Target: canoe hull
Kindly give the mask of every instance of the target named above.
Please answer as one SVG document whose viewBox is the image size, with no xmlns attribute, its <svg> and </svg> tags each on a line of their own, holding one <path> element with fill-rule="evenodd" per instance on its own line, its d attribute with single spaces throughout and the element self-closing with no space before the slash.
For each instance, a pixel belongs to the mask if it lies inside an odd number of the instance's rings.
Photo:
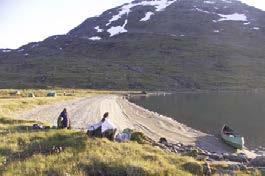
<svg viewBox="0 0 265 176">
<path fill-rule="evenodd" d="M 236 137 L 236 140 L 233 136 L 233 138 L 223 135 L 225 136 L 222 136 L 222 140 L 229 145 L 237 149 L 243 149 L 244 145 L 244 138 L 240 136 Z"/>
<path fill-rule="evenodd" d="M 222 140 L 226 143 L 234 148 L 239 149 L 243 149 L 244 145 L 244 137 L 240 136 L 240 135 L 235 133 L 231 134 L 225 134 L 224 132 L 224 128 L 223 126 L 221 133 Z"/>
</svg>

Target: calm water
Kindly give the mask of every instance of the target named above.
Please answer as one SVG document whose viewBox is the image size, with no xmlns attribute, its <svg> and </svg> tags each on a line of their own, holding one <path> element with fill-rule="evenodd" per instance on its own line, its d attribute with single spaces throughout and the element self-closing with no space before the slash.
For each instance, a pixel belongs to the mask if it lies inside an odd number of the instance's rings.
<svg viewBox="0 0 265 176">
<path fill-rule="evenodd" d="M 227 124 L 245 137 L 246 146 L 253 149 L 258 149 L 264 150 L 265 144 L 265 94 L 259 93 L 245 93 L 231 92 L 219 93 L 214 92 L 210 93 L 180 93 L 162 96 L 138 97 L 131 98 L 131 101 L 150 110 L 155 111 L 161 114 L 171 117 L 184 124 L 207 133 L 218 135 L 223 124 Z"/>
</svg>

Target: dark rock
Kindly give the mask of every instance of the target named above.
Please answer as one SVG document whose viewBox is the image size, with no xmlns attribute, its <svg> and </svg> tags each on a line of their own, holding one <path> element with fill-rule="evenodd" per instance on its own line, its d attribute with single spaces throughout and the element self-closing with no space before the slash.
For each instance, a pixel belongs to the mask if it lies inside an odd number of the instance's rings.
<svg viewBox="0 0 265 176">
<path fill-rule="evenodd" d="M 248 162 L 248 161 L 247 157 L 243 155 L 238 155 L 233 154 L 229 155 L 223 155 L 224 159 L 231 161 L 243 163 L 241 162 L 246 162 L 244 163 Z"/>
<path fill-rule="evenodd" d="M 227 169 L 229 170 L 236 171 L 240 170 L 240 166 L 236 164 L 231 164 L 233 165 L 229 165 Z"/>
<path fill-rule="evenodd" d="M 238 165 L 241 171 L 247 171 L 248 170 L 247 166 L 243 164 L 240 164 Z"/>
<path fill-rule="evenodd" d="M 168 143 L 166 139 L 167 138 L 162 137 L 159 139 L 159 143 L 166 145 Z"/>
<path fill-rule="evenodd" d="M 224 159 L 223 155 L 217 154 L 218 153 L 214 153 L 208 156 L 210 157 L 210 158 L 215 160 L 220 161 Z"/>
<path fill-rule="evenodd" d="M 256 167 L 265 167 L 265 156 L 259 156 L 254 159 L 250 161 L 249 166 Z"/>
<path fill-rule="evenodd" d="M 179 151 L 178 150 L 174 148 L 174 153 L 179 153 Z"/>
<path fill-rule="evenodd" d="M 165 143 L 166 146 L 170 148 L 174 148 L 174 145 L 170 143 Z"/>
<path fill-rule="evenodd" d="M 179 147 L 174 145 L 173 147 L 174 149 L 179 150 L 181 148 Z"/>
<path fill-rule="evenodd" d="M 195 158 L 200 161 L 205 161 L 209 159 L 209 156 L 203 155 L 199 155 Z"/>
</svg>

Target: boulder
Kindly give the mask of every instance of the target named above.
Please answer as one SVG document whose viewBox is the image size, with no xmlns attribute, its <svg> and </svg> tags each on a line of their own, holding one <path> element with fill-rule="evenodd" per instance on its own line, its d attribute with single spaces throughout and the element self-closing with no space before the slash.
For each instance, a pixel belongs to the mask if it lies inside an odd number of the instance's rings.
<svg viewBox="0 0 265 176">
<path fill-rule="evenodd" d="M 162 137 L 159 139 L 159 143 L 166 145 L 168 143 L 166 139 L 167 138 Z"/>
<path fill-rule="evenodd" d="M 211 154 L 210 153 L 209 157 L 214 160 L 220 161 L 224 159 L 223 155 L 215 153 Z"/>
<path fill-rule="evenodd" d="M 249 166 L 256 167 L 265 167 L 265 156 L 257 156 L 256 158 L 250 161 Z"/>
<path fill-rule="evenodd" d="M 240 164 L 238 165 L 241 171 L 247 171 L 248 170 L 247 166 L 243 164 Z"/>
<path fill-rule="evenodd" d="M 232 155 L 223 155 L 224 159 L 231 161 L 243 163 L 241 162 L 245 162 L 244 163 L 248 162 L 248 160 L 246 156 L 242 155 L 230 154 Z"/>
</svg>

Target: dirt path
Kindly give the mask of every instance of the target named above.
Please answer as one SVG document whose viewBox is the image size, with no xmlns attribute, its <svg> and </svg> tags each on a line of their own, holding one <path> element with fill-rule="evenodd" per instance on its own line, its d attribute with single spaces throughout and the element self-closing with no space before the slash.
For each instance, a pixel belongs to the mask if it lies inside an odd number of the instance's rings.
<svg viewBox="0 0 265 176">
<path fill-rule="evenodd" d="M 232 152 L 233 150 L 217 138 L 211 135 L 206 134 L 188 127 L 173 120 L 172 119 L 147 110 L 132 103 L 120 96 L 114 95 L 102 95 L 93 97 L 84 98 L 68 102 L 61 103 L 56 105 L 45 105 L 18 116 L 19 119 L 28 119 L 48 122 L 51 124 L 56 125 L 57 118 L 64 107 L 67 108 L 74 129 L 86 129 L 90 125 L 99 121 L 105 112 L 109 112 L 112 121 L 117 126 L 118 130 L 122 130 L 125 128 L 132 128 L 141 131 L 154 140 L 158 141 L 160 137 L 166 137 L 169 141 L 174 143 L 179 142 L 192 145 L 196 145 L 211 152 L 223 153 L 226 152 Z"/>
</svg>

